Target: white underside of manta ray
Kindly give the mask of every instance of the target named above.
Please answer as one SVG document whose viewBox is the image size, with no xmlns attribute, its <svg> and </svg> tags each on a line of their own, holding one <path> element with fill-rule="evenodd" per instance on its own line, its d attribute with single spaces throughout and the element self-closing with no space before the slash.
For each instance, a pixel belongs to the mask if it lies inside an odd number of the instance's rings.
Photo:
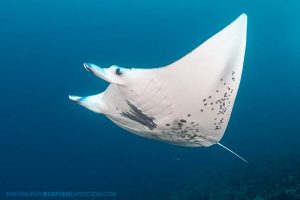
<svg viewBox="0 0 300 200">
<path fill-rule="evenodd" d="M 215 144 L 219 144 L 246 162 L 247 161 L 235 153 L 219 143 L 223 136 L 230 118 L 231 113 L 238 90 L 242 72 L 246 43 L 247 16 L 243 14 L 222 30 L 185 56 L 173 63 L 163 67 L 149 69 L 133 68 L 123 68 L 114 65 L 108 68 L 102 68 L 95 65 L 85 63 L 84 67 L 96 76 L 109 82 L 110 84 L 105 91 L 99 94 L 87 97 L 69 96 L 71 100 L 76 102 L 88 109 L 106 116 L 117 125 L 131 132 L 141 136 L 183 146 L 188 146 L 199 147 L 203 146 L 207 147 Z"/>
</svg>

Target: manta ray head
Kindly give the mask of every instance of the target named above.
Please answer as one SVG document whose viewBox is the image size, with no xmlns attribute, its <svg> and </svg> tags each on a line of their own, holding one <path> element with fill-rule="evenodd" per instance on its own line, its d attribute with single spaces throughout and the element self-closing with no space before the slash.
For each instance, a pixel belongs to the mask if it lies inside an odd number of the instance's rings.
<svg viewBox="0 0 300 200">
<path fill-rule="evenodd" d="M 89 63 L 84 63 L 84 65 L 85 69 L 93 74 L 98 77 L 110 83 L 120 85 L 125 85 L 126 83 L 126 75 L 130 70 L 131 69 L 125 68 L 124 68 L 114 65 L 108 68 L 102 68 L 96 65 Z"/>
<path fill-rule="evenodd" d="M 127 83 L 128 85 L 129 76 L 131 69 L 129 68 L 124 68 L 114 65 L 110 67 L 106 68 L 102 68 L 94 64 L 88 63 L 84 63 L 84 67 L 87 71 L 104 80 L 108 82 L 117 87 L 127 88 L 126 87 Z M 110 114 L 110 110 L 107 106 L 107 104 L 103 102 L 103 96 L 105 92 L 106 91 L 102 92 L 102 93 L 94 95 L 84 97 L 69 95 L 69 99 L 94 112 L 107 115 Z"/>
<path fill-rule="evenodd" d="M 106 90 L 99 94 L 84 97 L 74 96 L 69 96 L 69 99 L 90 110 L 96 113 L 104 115 L 120 126 L 132 132 L 138 132 L 145 129 L 150 130 L 154 130 L 157 126 L 154 121 L 155 117 L 148 115 L 138 106 L 148 101 L 148 96 L 150 99 L 152 93 L 160 91 L 160 88 L 154 87 L 153 89 L 153 81 L 151 76 L 146 72 L 147 70 L 132 68 L 124 68 L 114 65 L 106 69 L 90 63 L 84 63 L 84 67 L 87 71 L 100 78 L 110 83 Z M 150 96 L 146 94 L 150 93 Z M 137 103 L 136 100 L 140 100 Z"/>
</svg>

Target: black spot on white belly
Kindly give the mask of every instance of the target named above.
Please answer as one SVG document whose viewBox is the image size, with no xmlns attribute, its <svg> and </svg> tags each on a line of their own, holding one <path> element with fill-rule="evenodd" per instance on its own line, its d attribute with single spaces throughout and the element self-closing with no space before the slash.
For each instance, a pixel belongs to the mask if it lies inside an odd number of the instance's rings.
<svg viewBox="0 0 300 200">
<path fill-rule="evenodd" d="M 137 107 L 127 100 L 126 101 L 127 103 L 130 108 L 130 111 L 128 112 L 121 112 L 120 114 L 125 117 L 137 122 L 143 125 L 148 127 L 151 130 L 155 129 L 157 126 L 153 120 L 156 118 L 149 116 L 148 116 L 145 114 L 139 109 Z"/>
</svg>

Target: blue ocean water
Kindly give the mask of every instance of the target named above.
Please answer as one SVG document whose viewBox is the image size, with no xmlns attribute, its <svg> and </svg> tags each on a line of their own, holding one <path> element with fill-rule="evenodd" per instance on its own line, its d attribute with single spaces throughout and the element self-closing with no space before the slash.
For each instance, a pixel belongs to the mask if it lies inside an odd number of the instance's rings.
<svg viewBox="0 0 300 200">
<path fill-rule="evenodd" d="M 299 115 L 300 109 L 300 59 L 300 2 L 296 0 L 239 1 L 235 0 L 211 1 L 189 0 L 185 1 L 89 0 L 53 0 L 49 1 L 29 0 L 1 0 L 0 5 L 0 90 L 1 94 L 0 153 L 0 199 L 10 199 L 6 192 L 59 191 L 115 191 L 118 199 L 276 199 L 288 199 L 284 195 L 295 195 L 289 199 L 300 198 L 300 147 Z M 104 117 L 93 113 L 69 101 L 68 94 L 89 95 L 104 91 L 108 84 L 86 72 L 82 66 L 82 62 L 90 62 L 107 67 L 111 65 L 142 67 L 148 68 L 166 65 L 178 59 L 196 47 L 238 17 L 242 13 L 248 14 L 248 33 L 246 55 L 242 80 L 230 123 L 221 142 L 249 160 L 250 165 L 246 165 L 227 151 L 217 146 L 206 148 L 187 148 L 170 145 L 138 137 L 119 128 Z M 274 193 L 274 183 L 287 177 L 291 177 L 292 182 L 281 181 Z M 254 187 L 259 182 L 259 189 Z"/>
</svg>

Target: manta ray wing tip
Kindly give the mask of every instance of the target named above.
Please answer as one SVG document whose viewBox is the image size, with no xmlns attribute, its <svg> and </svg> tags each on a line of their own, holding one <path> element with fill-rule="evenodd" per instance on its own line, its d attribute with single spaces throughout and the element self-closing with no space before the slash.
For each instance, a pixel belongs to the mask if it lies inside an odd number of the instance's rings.
<svg viewBox="0 0 300 200">
<path fill-rule="evenodd" d="M 247 14 L 246 13 L 242 13 L 240 16 L 240 17 L 245 18 L 247 18 Z"/>
<path fill-rule="evenodd" d="M 236 19 L 239 21 L 243 23 L 247 23 L 247 15 L 244 13 L 243 13 Z"/>
</svg>

